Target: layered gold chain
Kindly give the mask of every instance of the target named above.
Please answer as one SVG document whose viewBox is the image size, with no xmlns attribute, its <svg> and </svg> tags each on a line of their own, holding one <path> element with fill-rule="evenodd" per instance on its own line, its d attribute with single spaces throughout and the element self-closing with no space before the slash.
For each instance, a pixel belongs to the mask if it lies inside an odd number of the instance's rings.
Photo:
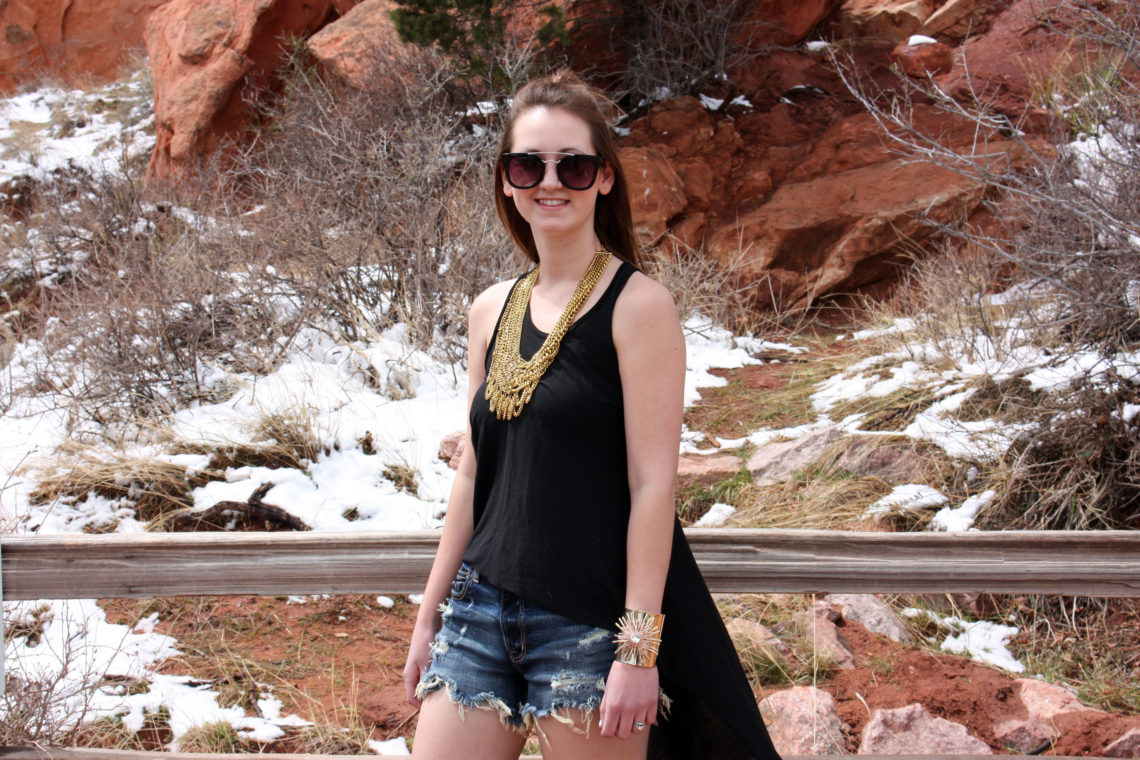
<svg viewBox="0 0 1140 760">
<path fill-rule="evenodd" d="M 562 340 L 607 267 L 610 254 L 606 251 L 597 251 L 560 316 L 541 346 L 529 360 L 524 360 L 520 353 L 523 322 L 539 267 L 526 275 L 515 288 L 501 317 L 484 395 L 491 410 L 499 420 L 509 420 L 519 416 L 532 397 L 535 389 L 557 354 Z"/>
</svg>

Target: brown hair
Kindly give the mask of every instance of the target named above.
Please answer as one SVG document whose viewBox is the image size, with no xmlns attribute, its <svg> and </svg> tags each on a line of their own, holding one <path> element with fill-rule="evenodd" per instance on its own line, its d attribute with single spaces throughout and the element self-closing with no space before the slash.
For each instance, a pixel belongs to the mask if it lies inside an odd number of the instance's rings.
<svg viewBox="0 0 1140 760">
<path fill-rule="evenodd" d="M 571 71 L 564 69 L 552 75 L 530 82 L 516 93 L 501 139 L 499 155 L 510 151 L 515 121 L 525 112 L 536 107 L 557 108 L 575 115 L 588 125 L 596 154 L 602 157 L 613 171 L 614 183 L 609 193 L 598 196 L 594 214 L 594 229 L 602 246 L 619 258 L 637 266 L 640 260 L 639 249 L 634 233 L 626 178 L 617 154 L 617 146 L 606 116 L 617 108 L 596 89 L 584 83 Z M 533 262 L 538 263 L 538 253 L 530 227 L 503 190 L 499 166 L 497 160 L 494 171 L 494 196 L 499 217 L 514 241 Z"/>
</svg>

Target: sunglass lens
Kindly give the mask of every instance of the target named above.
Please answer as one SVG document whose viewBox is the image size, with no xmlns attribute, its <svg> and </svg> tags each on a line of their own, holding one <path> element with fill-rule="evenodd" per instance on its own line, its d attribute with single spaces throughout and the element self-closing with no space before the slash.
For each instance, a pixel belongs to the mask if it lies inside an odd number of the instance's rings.
<svg viewBox="0 0 1140 760">
<path fill-rule="evenodd" d="M 567 188 L 575 190 L 583 190 L 591 187 L 596 177 L 597 166 L 589 157 L 573 155 L 564 157 L 558 162 L 557 171 L 560 180 Z"/>
<path fill-rule="evenodd" d="M 525 156 L 512 156 L 507 163 L 507 172 L 508 180 L 512 185 L 523 189 L 533 187 L 541 181 L 545 166 L 541 159 L 536 156 L 523 155 Z"/>
</svg>

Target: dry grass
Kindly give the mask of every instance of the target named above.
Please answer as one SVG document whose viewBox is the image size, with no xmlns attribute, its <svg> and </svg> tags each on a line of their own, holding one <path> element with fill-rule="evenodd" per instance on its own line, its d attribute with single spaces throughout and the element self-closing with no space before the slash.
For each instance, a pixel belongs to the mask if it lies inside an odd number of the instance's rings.
<svg viewBox="0 0 1140 760">
<path fill-rule="evenodd" d="M 825 347 L 833 333 L 820 332 L 815 334 L 798 333 L 793 340 L 798 344 L 809 346 L 808 353 L 778 357 L 780 362 L 720 372 L 727 382 L 723 386 L 701 389 L 701 401 L 685 412 L 685 424 L 689 429 L 703 432 L 718 438 L 738 438 L 758 431 L 787 428 L 815 422 L 819 416 L 810 399 L 820 382 L 841 371 L 860 358 L 860 354 L 840 353 Z"/>
<path fill-rule="evenodd" d="M 184 752 L 216 754 L 227 754 L 240 753 L 248 751 L 250 742 L 240 736 L 232 724 L 226 721 L 217 721 L 191 727 L 178 740 L 179 751 Z"/>
<path fill-rule="evenodd" d="M 159 523 L 192 507 L 191 491 L 212 478 L 204 474 L 190 474 L 185 466 L 154 458 L 141 458 L 89 449 L 83 449 L 50 467 L 55 471 L 38 478 L 36 487 L 29 495 L 30 503 L 42 505 L 56 503 L 74 504 L 87 498 L 93 494 L 132 507 L 140 521 Z M 93 525 L 88 530 L 114 530 L 114 525 Z"/>
<path fill-rule="evenodd" d="M 730 517 L 728 523 L 731 527 L 833 530 L 851 530 L 858 525 L 868 506 L 891 491 L 891 485 L 876 478 L 842 478 L 828 481 L 804 474 L 773 485 L 750 485 L 738 490 L 737 512 Z"/>
<path fill-rule="evenodd" d="M 789 685 L 817 685 L 825 681 L 838 664 L 816 648 L 810 636 L 801 631 L 798 621 L 816 599 L 815 595 L 802 594 L 745 594 L 719 597 L 717 603 L 722 617 L 726 622 L 737 618 L 760 624 L 773 633 L 788 649 L 784 652 L 772 644 L 762 644 L 743 634 L 734 635 L 733 641 L 746 673 L 756 692 L 762 687 Z"/>
</svg>

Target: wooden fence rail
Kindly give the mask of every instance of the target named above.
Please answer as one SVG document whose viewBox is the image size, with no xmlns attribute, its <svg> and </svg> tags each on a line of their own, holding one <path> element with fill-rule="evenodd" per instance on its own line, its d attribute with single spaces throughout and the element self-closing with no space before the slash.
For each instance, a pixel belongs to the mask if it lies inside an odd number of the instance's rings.
<svg viewBox="0 0 1140 760">
<path fill-rule="evenodd" d="M 1140 596 L 1140 531 L 1079 532 L 1033 531 L 947 533 L 871 533 L 787 530 L 695 529 L 686 532 L 703 573 L 713 592 L 953 592 L 1030 593 L 1099 596 Z M 5 537 L 0 542 L 0 587 L 5 600 L 244 594 L 270 595 L 332 593 L 414 593 L 422 590 L 439 537 L 435 531 L 402 533 L 211 533 Z"/>
<path fill-rule="evenodd" d="M 1019 531 L 948 534 L 916 533 L 869 533 L 789 530 L 691 529 L 686 533 L 706 580 L 713 592 L 953 592 L 1030 593 L 1097 596 L 1140 596 L 1140 532 L 1118 531 L 1090 532 Z M 244 594 L 415 593 L 423 588 L 438 541 L 438 531 L 403 533 L 206 533 L 121 535 L 17 536 L 0 538 L 0 598 L 12 600 Z M 0 747 L 1 760 L 241 760 L 247 755 L 196 755 L 108 750 Z M 330 756 L 274 755 L 282 760 L 337 760 Z M 970 756 L 924 755 L 922 760 L 971 760 Z M 917 756 L 867 756 L 869 760 L 917 760 Z M 824 760 L 815 756 L 794 756 L 784 760 Z"/>
</svg>

